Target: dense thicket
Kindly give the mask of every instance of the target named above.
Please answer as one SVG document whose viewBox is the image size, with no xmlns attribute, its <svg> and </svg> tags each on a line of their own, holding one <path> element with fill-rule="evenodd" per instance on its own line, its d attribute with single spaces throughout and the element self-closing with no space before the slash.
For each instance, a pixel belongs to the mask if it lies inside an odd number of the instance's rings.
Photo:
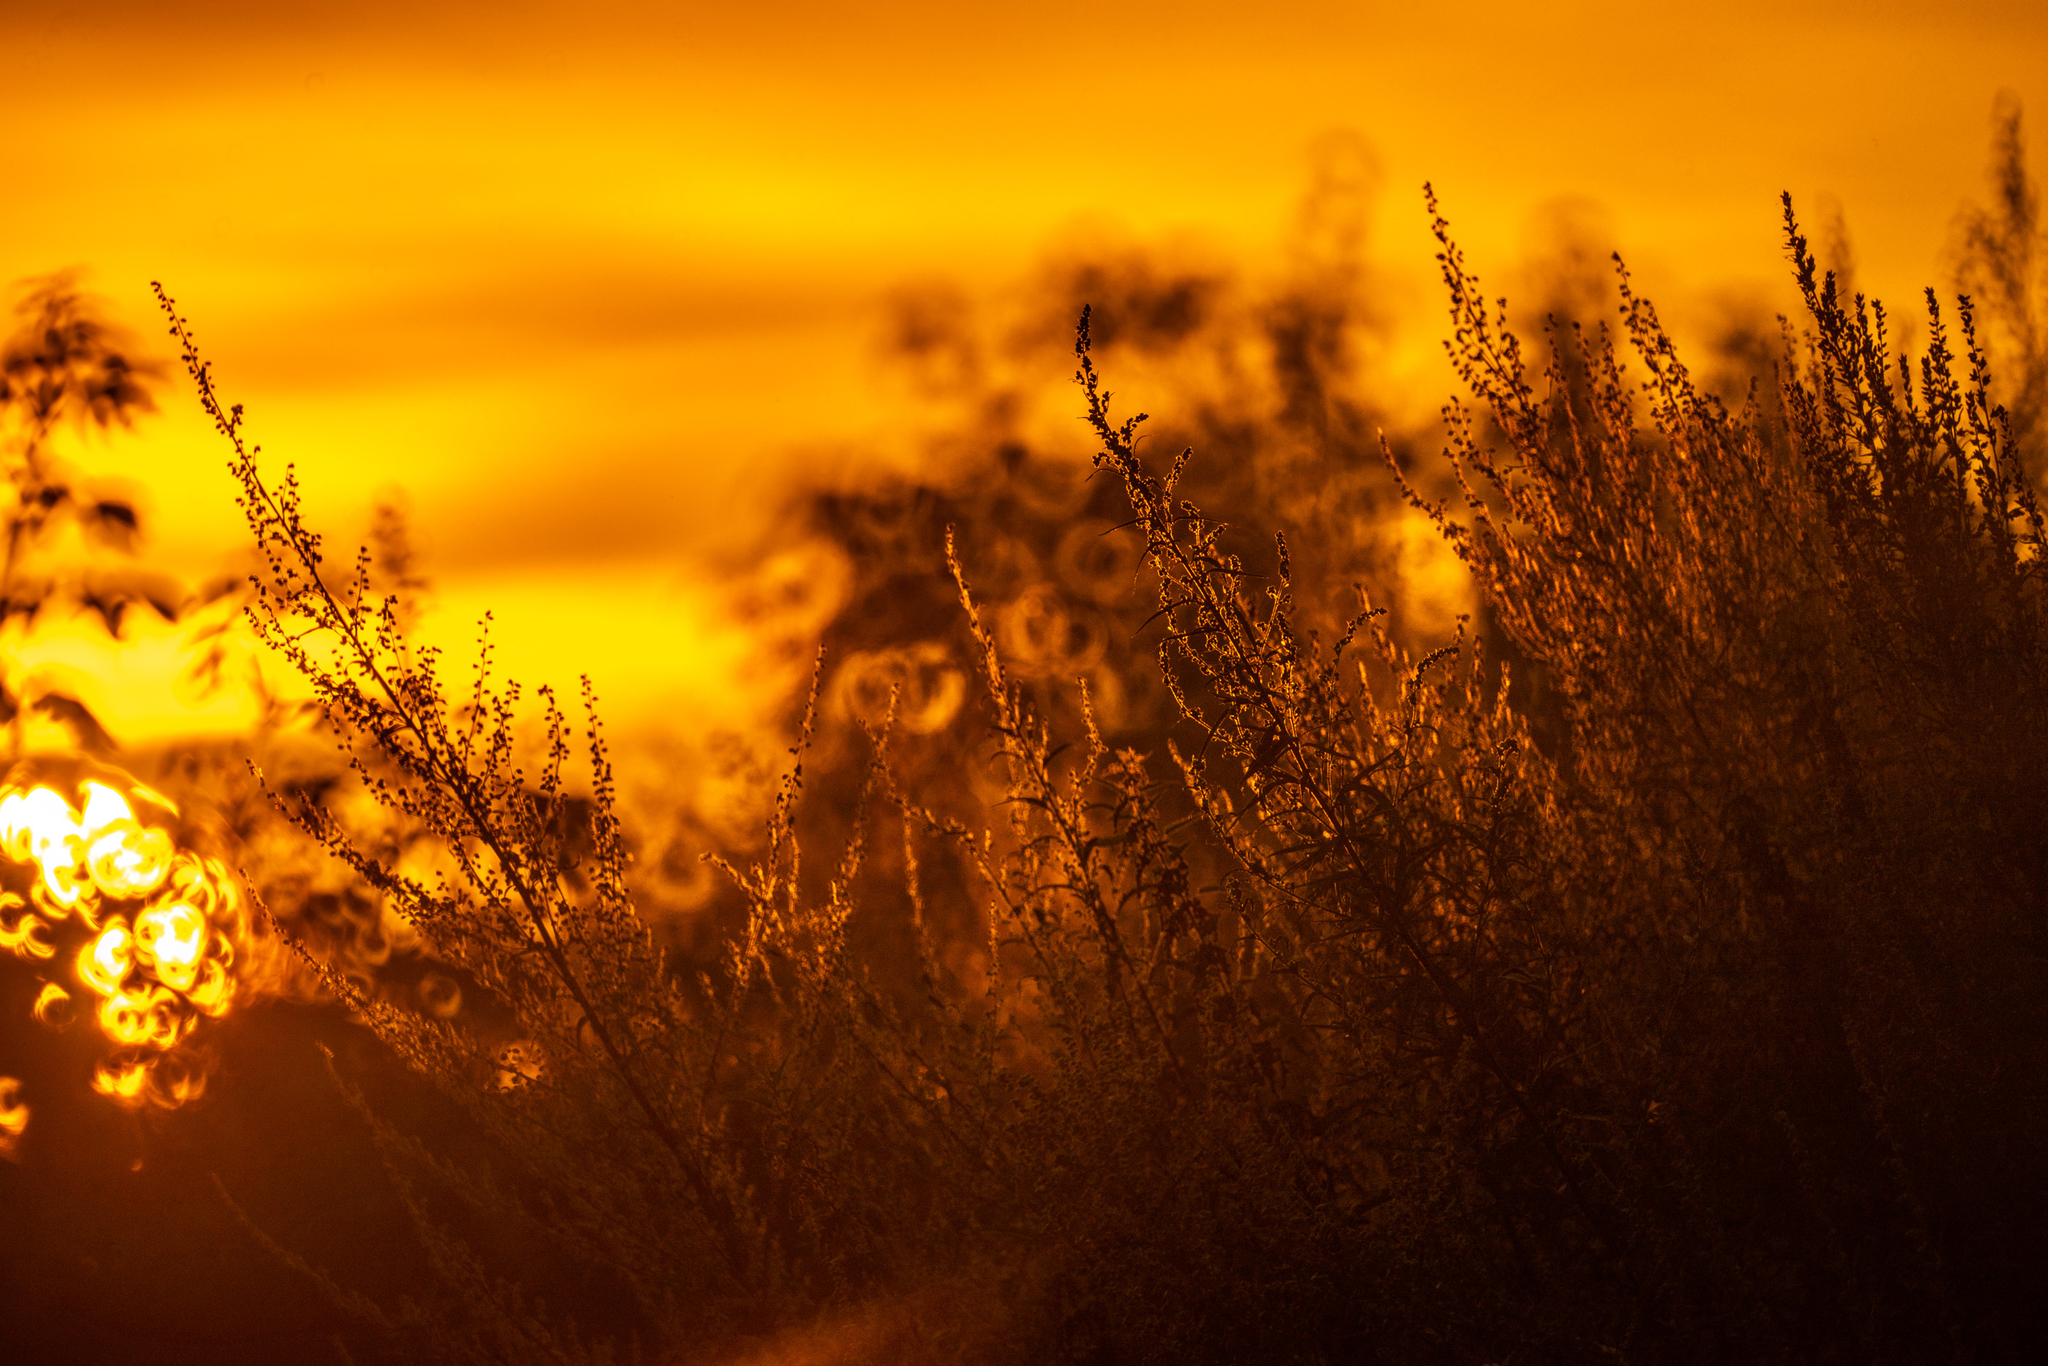
<svg viewBox="0 0 2048 1366">
<path fill-rule="evenodd" d="M 1964 303 L 1951 330 L 1930 293 L 1923 356 L 1896 355 L 1881 311 L 1822 276 L 1787 207 L 1786 235 L 1806 312 L 1766 385 L 1738 412 L 1701 390 L 1623 274 L 1618 330 L 1556 327 L 1534 373 L 1437 220 L 1463 401 L 1447 409 L 1456 505 L 1431 502 L 1388 452 L 1391 477 L 1456 545 L 1485 596 L 1488 634 L 1545 681 L 1538 744 L 1520 691 L 1465 633 L 1415 659 L 1367 603 L 1318 632 L 1295 606 L 1305 546 L 1245 544 L 1187 497 L 1191 456 L 1149 462 L 1097 379 L 1086 314 L 1077 351 L 1100 479 L 1130 541 L 1116 566 L 1151 593 L 1152 692 L 1135 682 L 1146 658 L 1117 642 L 1118 726 L 1104 730 L 1082 692 L 1050 723 L 1043 657 L 1013 673 L 1006 645 L 1060 657 L 1064 640 L 983 615 L 971 543 L 945 550 L 961 625 L 945 663 L 976 674 L 997 744 L 992 785 L 893 763 L 898 725 L 931 732 L 943 693 L 908 657 L 835 824 L 849 835 L 824 875 L 799 865 L 798 814 L 811 719 L 758 861 L 731 872 L 746 914 L 705 970 L 665 960 L 640 914 L 596 720 L 583 729 L 596 798 L 569 797 L 575 730 L 544 696 L 544 746 L 523 743 L 510 684 L 446 685 L 364 563 L 337 575 L 300 519 L 295 483 L 271 484 L 178 324 L 201 396 L 234 444 L 252 528 L 266 556 L 256 621 L 312 682 L 384 823 L 284 787 L 279 797 L 494 1008 L 450 1022 L 327 979 L 395 1048 L 464 1103 L 480 1138 L 459 1162 L 378 1128 L 443 1285 L 417 1303 L 361 1302 L 365 1353 L 444 1360 L 723 1359 L 748 1349 L 818 1360 L 2025 1360 L 2043 1350 L 2044 949 L 2048 949 L 2048 685 L 2039 512 Z"/>
</svg>

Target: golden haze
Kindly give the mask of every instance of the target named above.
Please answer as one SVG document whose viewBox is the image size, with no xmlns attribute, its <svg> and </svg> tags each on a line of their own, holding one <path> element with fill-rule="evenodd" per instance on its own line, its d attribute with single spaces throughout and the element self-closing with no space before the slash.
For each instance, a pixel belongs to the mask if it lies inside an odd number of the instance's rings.
<svg viewBox="0 0 2048 1366">
<path fill-rule="evenodd" d="M 806 469 L 857 479 L 864 462 L 904 459 L 867 347 L 876 300 L 898 279 L 946 275 L 983 294 L 1017 276 L 1048 239 L 1080 230 L 1195 237 L 1255 270 L 1275 253 L 1319 132 L 1355 127 L 1383 158 L 1373 255 L 1392 271 L 1417 393 L 1444 390 L 1420 181 L 1434 179 L 1474 262 L 1501 280 L 1544 204 L 1590 199 L 1653 291 L 1779 288 L 1774 195 L 1838 198 L 1853 229 L 1862 285 L 1901 303 L 1943 273 L 1942 248 L 1957 205 L 1976 193 L 1994 91 L 2048 111 L 2048 19 L 2029 3 L 1627 5 L 1059 3 L 1002 6 L 217 4 L 9 5 L 0 19 L 10 178 L 0 269 L 10 279 L 79 264 L 139 334 L 158 335 L 145 282 L 171 287 L 268 451 L 299 463 L 317 516 L 351 535 L 380 489 L 404 487 L 431 555 L 443 635 L 458 642 L 484 606 L 496 609 L 502 663 L 530 680 L 590 668 L 616 719 L 744 720 L 754 700 L 731 685 L 748 647 L 700 572 L 707 559 L 751 545 L 772 489 Z M 146 487 L 157 561 L 193 579 L 216 572 L 243 540 L 216 441 L 179 384 L 158 416 L 81 460 Z M 237 725 L 236 707 L 171 693 L 177 640 L 143 631 L 111 667 L 100 648 L 47 630 L 27 659 L 72 677 L 124 738 Z"/>
</svg>

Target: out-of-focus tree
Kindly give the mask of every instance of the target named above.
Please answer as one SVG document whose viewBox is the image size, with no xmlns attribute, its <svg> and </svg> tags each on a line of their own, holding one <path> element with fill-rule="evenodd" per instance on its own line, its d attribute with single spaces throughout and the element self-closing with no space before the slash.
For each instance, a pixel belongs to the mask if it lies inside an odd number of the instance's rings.
<svg viewBox="0 0 2048 1366">
<path fill-rule="evenodd" d="M 1957 220 L 1956 287 L 1973 300 L 1995 369 L 1995 396 L 2008 411 L 2015 446 L 2035 479 L 2042 479 L 2048 456 L 2048 328 L 2043 319 L 2048 277 L 2044 277 L 2039 187 L 2028 173 L 2021 104 L 2012 92 L 2002 92 L 1994 106 L 1992 154 L 1987 173 L 1991 194 L 1990 206 L 1970 206 Z"/>
<path fill-rule="evenodd" d="M 135 497 L 115 485 L 85 476 L 54 451 L 56 437 L 67 428 L 80 432 L 130 428 L 137 415 L 155 410 L 149 386 L 162 375 L 162 365 L 137 356 L 131 342 L 68 272 L 24 282 L 13 311 L 13 326 L 0 347 L 0 461 L 14 497 L 4 508 L 5 553 L 0 565 L 0 631 L 18 619 L 27 627 L 54 604 L 65 601 L 98 614 L 109 634 L 119 638 L 126 609 L 140 602 L 175 620 L 180 596 L 173 584 L 122 561 L 133 555 L 143 528 Z M 70 725 L 87 748 L 104 748 L 109 742 L 97 720 L 79 700 L 53 691 L 29 698 L 11 660 L 0 658 L 0 719 L 8 723 L 11 749 L 18 754 L 22 741 L 22 712 L 32 707 Z"/>
</svg>

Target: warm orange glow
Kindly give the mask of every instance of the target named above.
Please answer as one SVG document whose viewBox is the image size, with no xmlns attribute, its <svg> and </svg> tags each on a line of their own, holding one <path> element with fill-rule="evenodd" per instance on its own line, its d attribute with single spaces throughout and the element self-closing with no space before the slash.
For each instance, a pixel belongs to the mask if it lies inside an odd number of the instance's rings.
<svg viewBox="0 0 2048 1366">
<path fill-rule="evenodd" d="M 32 1009 L 32 1014 L 39 1022 L 56 1027 L 61 1027 L 70 1021 L 70 994 L 59 984 L 51 982 L 44 985 Z"/>
<path fill-rule="evenodd" d="M 267 449 L 300 463 L 328 528 L 348 543 L 380 488 L 407 490 L 440 598 L 434 639 L 464 659 L 479 606 L 494 607 L 503 666 L 529 683 L 592 671 L 615 726 L 691 715 L 743 729 L 762 690 L 732 683 L 748 659 L 705 583 L 702 557 L 750 549 L 789 478 L 848 478 L 912 458 L 901 407 L 872 382 L 879 300 L 904 281 L 944 276 L 978 299 L 1014 288 L 1049 242 L 1187 237 L 1253 274 L 1283 265 L 1318 137 L 1354 128 L 1380 166 L 1365 237 L 1401 338 L 1376 394 L 1433 409 L 1447 387 L 1420 182 L 1434 178 L 1469 250 L 1520 298 L 1515 266 L 1543 253 L 1559 205 L 1593 213 L 1599 250 L 1623 249 L 1666 310 L 1710 325 L 1719 298 L 1782 303 L 1775 194 L 1838 202 L 1854 235 L 1859 282 L 1902 307 L 1946 275 L 1942 254 L 1957 207 L 1980 196 L 1992 98 L 2010 87 L 2037 122 L 2048 110 L 2048 25 L 2038 4 L 1739 0 L 1704 12 L 1593 0 L 1565 4 L 1108 3 L 711 6 L 616 0 L 576 7 L 445 4 L 78 6 L 26 0 L 0 8 L 9 127 L 66 131 L 14 140 L 0 283 L 77 264 L 143 338 L 157 335 L 145 282 L 170 284 Z M 117 645 L 54 614 L 9 648 L 78 694 L 124 743 L 246 724 L 241 697 L 179 695 L 181 628 L 137 616 Z M 216 573 L 244 541 L 211 428 L 176 385 L 156 418 L 77 457 L 147 488 L 151 555 L 191 583 Z"/>
<path fill-rule="evenodd" d="M 79 975 L 86 985 L 103 996 L 111 997 L 119 992 L 121 985 L 134 966 L 133 939 L 125 922 L 117 917 L 80 953 L 78 963 Z"/>
<path fill-rule="evenodd" d="M 92 1087 L 101 1094 L 125 1103 L 140 1103 L 148 1080 L 148 1067 L 138 1060 L 120 1063 L 104 1064 L 96 1069 Z"/>
<path fill-rule="evenodd" d="M 77 981 L 99 999 L 93 1017 L 118 1052 L 97 1070 L 93 1088 L 117 1101 L 175 1106 L 199 1093 L 204 1079 L 186 1065 L 163 1066 L 204 1016 L 224 1015 L 237 997 L 237 944 L 247 938 L 247 918 L 229 872 L 217 861 L 180 847 L 169 830 L 141 819 L 137 806 L 175 816 L 174 804 L 137 782 L 88 779 L 76 784 L 77 804 L 48 784 L 0 788 L 0 855 L 34 869 L 29 899 L 9 893 L 0 898 L 0 946 L 35 961 L 56 955 L 55 928 L 74 921 L 85 933 L 72 959 Z M 54 981 L 45 985 L 33 1009 L 37 1019 L 60 1028 L 69 1019 L 70 992 Z"/>
<path fill-rule="evenodd" d="M 28 909 L 20 897 L 11 893 L 0 893 L 0 946 L 24 958 L 50 958 L 56 951 L 49 937 L 49 925 Z"/>
<path fill-rule="evenodd" d="M 16 1143 L 25 1131 L 30 1115 L 30 1108 L 20 1100 L 21 1083 L 13 1077 L 0 1077 L 0 1156 L 10 1156 Z"/>
<path fill-rule="evenodd" d="M 100 1007 L 99 1020 L 108 1037 L 123 1045 L 168 1049 L 177 1043 L 194 1023 L 194 1017 L 181 1011 L 178 996 L 165 987 L 149 983 L 135 990 L 122 989 L 107 997 Z"/>
</svg>

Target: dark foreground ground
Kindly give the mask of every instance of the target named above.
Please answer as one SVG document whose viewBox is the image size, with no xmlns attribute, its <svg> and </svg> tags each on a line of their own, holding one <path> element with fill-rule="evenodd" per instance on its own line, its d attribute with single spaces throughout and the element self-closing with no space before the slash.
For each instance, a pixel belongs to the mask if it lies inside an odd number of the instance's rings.
<svg viewBox="0 0 2048 1366">
<path fill-rule="evenodd" d="M 381 1111 L 414 1132 L 445 1128 L 448 1115 L 373 1039 L 335 1010 L 281 1005 L 250 1007 L 204 1027 L 220 1060 L 204 1098 L 176 1112 L 127 1112 L 89 1090 L 99 1042 L 86 1027 L 55 1034 L 31 1021 L 29 1010 L 39 983 L 25 964 L 0 960 L 0 1074 L 22 1078 L 32 1120 L 13 1162 L 0 1161 L 0 1361 L 203 1363 L 341 1362 L 336 1336 L 348 1322 L 307 1279 L 260 1246 L 234 1216 L 221 1188 L 269 1235 L 350 1286 L 388 1302 L 423 1284 L 425 1260 L 363 1123 L 346 1104 L 323 1065 L 317 1044 L 334 1050 L 338 1071 L 365 1087 Z"/>
</svg>

